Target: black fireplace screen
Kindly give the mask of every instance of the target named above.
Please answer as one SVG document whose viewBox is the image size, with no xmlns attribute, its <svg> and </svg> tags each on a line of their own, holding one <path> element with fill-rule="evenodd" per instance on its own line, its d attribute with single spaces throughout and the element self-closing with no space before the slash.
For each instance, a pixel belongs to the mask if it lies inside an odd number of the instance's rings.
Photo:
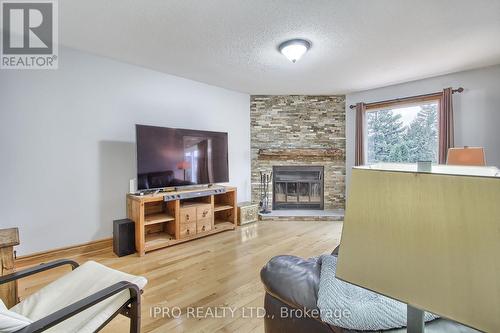
<svg viewBox="0 0 500 333">
<path fill-rule="evenodd" d="M 273 166 L 273 209 L 324 209 L 324 203 L 323 188 L 324 182 L 323 178 L 324 170 L 322 166 Z"/>
</svg>

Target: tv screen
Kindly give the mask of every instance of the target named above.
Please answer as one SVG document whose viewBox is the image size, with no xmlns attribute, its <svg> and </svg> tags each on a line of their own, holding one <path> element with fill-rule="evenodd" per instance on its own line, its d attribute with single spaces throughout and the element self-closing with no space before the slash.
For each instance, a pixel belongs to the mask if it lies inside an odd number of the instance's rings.
<svg viewBox="0 0 500 333">
<path fill-rule="evenodd" d="M 136 125 L 138 190 L 172 187 L 228 182 L 229 178 L 228 169 L 228 142 L 227 133 L 170 128 L 140 125 Z"/>
</svg>

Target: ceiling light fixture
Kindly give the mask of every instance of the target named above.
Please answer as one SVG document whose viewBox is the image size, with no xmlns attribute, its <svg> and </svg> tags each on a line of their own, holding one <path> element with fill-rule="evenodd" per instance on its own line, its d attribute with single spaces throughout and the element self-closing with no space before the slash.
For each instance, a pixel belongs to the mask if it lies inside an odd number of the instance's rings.
<svg viewBox="0 0 500 333">
<path fill-rule="evenodd" d="M 311 47 L 311 43 L 309 41 L 302 39 L 293 39 L 284 42 L 279 45 L 278 50 L 287 58 L 294 63 L 300 59 L 309 49 Z"/>
</svg>

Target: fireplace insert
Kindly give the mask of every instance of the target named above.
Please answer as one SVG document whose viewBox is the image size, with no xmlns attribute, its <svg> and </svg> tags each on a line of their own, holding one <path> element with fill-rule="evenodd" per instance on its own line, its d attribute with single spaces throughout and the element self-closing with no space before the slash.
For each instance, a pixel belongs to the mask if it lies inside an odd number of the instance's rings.
<svg viewBox="0 0 500 333">
<path fill-rule="evenodd" d="M 323 191 L 324 185 L 324 166 L 273 166 L 273 210 L 288 209 L 324 209 L 324 195 Z"/>
</svg>

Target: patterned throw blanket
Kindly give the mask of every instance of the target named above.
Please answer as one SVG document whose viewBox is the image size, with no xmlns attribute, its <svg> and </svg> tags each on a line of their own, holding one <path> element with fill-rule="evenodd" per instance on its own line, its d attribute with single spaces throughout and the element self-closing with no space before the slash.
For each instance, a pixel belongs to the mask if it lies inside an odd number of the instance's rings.
<svg viewBox="0 0 500 333">
<path fill-rule="evenodd" d="M 330 255 L 324 255 L 319 258 L 322 265 L 321 270 L 320 281 L 317 304 L 323 321 L 332 325 L 348 329 L 373 331 L 400 328 L 406 326 L 407 312 L 407 308 L 406 304 L 400 302 L 339 280 L 335 276 L 337 257 Z M 440 318 L 430 313 L 425 313 L 425 322 Z"/>
</svg>

